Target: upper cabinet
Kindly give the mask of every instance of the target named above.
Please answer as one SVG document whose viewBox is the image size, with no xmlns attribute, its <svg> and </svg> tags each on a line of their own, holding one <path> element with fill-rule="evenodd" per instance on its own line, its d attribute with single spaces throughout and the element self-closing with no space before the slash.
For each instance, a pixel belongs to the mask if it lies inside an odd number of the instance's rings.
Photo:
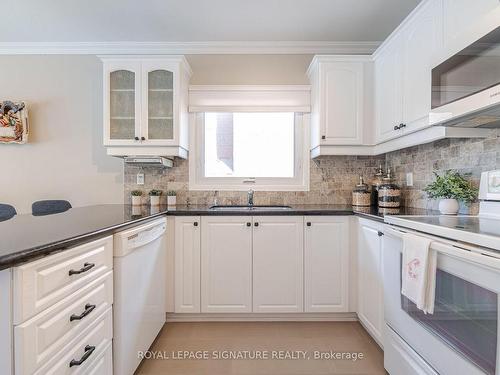
<svg viewBox="0 0 500 375">
<path fill-rule="evenodd" d="M 188 145 L 188 118 L 187 109 L 189 80 L 191 73 L 190 68 L 183 56 L 161 57 L 137 57 L 117 57 L 103 58 L 104 88 L 104 145 L 108 147 L 108 154 L 116 156 L 139 155 L 154 155 L 187 157 Z"/>
<path fill-rule="evenodd" d="M 442 17 L 442 7 L 440 1 L 427 1 L 407 20 L 375 55 L 376 138 L 377 144 L 424 128 L 429 126 L 428 116 L 431 109 L 431 70 L 443 46 Z"/>
<path fill-rule="evenodd" d="M 376 142 L 382 142 L 399 136 L 398 127 L 402 120 L 402 101 L 401 97 L 402 93 L 401 77 L 402 73 L 401 64 L 401 37 L 395 36 L 377 56 L 374 69 L 375 85 L 375 111 L 376 115 L 375 119 L 376 137 Z"/>
<path fill-rule="evenodd" d="M 363 145 L 365 136 L 364 131 L 367 114 L 366 106 L 371 98 L 365 79 L 371 79 L 372 62 L 370 56 L 315 56 L 307 72 L 311 83 L 311 106 L 312 110 L 311 117 L 311 149 L 329 146 Z"/>
</svg>

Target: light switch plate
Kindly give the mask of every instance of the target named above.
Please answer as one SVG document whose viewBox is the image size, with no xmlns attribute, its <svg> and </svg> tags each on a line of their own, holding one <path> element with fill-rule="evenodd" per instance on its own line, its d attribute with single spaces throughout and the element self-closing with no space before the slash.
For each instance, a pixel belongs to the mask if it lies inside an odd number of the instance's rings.
<svg viewBox="0 0 500 375">
<path fill-rule="evenodd" d="M 412 172 L 408 172 L 406 175 L 406 186 L 410 186 L 409 187 L 413 186 L 413 174 Z"/>
<path fill-rule="evenodd" d="M 139 185 L 144 185 L 144 173 L 138 173 L 136 176 L 136 184 Z"/>
</svg>

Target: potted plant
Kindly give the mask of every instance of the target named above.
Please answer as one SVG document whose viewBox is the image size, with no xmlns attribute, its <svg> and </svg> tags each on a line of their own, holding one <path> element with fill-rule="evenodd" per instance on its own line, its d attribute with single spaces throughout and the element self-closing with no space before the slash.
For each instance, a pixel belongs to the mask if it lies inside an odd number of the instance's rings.
<svg viewBox="0 0 500 375">
<path fill-rule="evenodd" d="M 459 209 L 459 205 L 458 201 L 469 203 L 475 200 L 478 193 L 478 189 L 471 185 L 471 183 L 461 174 L 455 171 L 447 171 L 442 176 L 434 172 L 436 179 L 433 183 L 429 184 L 424 190 L 431 199 L 440 199 L 439 204 L 439 209 L 442 214 L 450 215 L 457 214 Z"/>
<path fill-rule="evenodd" d="M 149 192 L 150 200 L 150 205 L 153 206 L 158 206 L 160 203 L 160 198 L 162 194 L 162 192 L 161 190 L 153 189 Z"/>
<path fill-rule="evenodd" d="M 168 190 L 170 191 L 167 191 L 167 205 L 170 206 L 175 206 L 176 204 L 176 192 L 172 190 Z"/>
<path fill-rule="evenodd" d="M 134 190 L 131 192 L 132 204 L 134 206 L 140 206 L 142 203 L 142 198 L 143 192 L 139 190 Z"/>
</svg>

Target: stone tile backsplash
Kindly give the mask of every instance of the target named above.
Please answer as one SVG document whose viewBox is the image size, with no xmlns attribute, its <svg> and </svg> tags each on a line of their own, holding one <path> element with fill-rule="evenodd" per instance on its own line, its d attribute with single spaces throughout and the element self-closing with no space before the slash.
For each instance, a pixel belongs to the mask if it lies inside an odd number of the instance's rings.
<svg viewBox="0 0 500 375">
<path fill-rule="evenodd" d="M 378 165 L 385 165 L 385 155 L 373 157 L 349 156 L 331 156 L 318 158 L 310 161 L 310 190 L 306 192 L 288 192 L 284 191 L 274 192 L 255 192 L 254 204 L 351 204 L 351 194 L 353 186 L 357 184 L 359 175 L 371 176 Z M 146 192 L 152 189 L 173 190 L 177 191 L 177 204 L 184 204 L 188 202 L 192 204 L 213 204 L 216 199 L 218 204 L 246 204 L 247 196 L 246 191 L 188 191 L 188 160 L 175 159 L 173 169 L 162 169 L 125 165 L 125 202 L 130 203 L 130 191 L 136 189 Z M 145 186 L 139 186 L 135 184 L 136 174 L 141 172 L 145 173 Z"/>
<path fill-rule="evenodd" d="M 478 187 L 481 172 L 494 169 L 500 169 L 500 144 L 499 131 L 495 130 L 490 138 L 484 139 L 446 139 L 427 144 L 416 146 L 386 154 L 386 165 L 394 170 L 396 179 L 402 190 L 403 205 L 409 207 L 436 209 L 438 202 L 427 198 L 423 188 L 434 179 L 433 171 L 440 173 L 450 169 L 465 173 L 471 174 L 470 180 Z M 477 202 L 468 207 L 462 205 L 460 212 L 476 214 L 478 210 Z M 407 172 L 413 172 L 414 183 L 412 187 L 406 186 L 406 176 Z"/>
<path fill-rule="evenodd" d="M 377 166 L 381 165 L 392 168 L 395 173 L 396 181 L 402 188 L 403 205 L 409 207 L 437 209 L 437 202 L 428 199 L 422 189 L 433 180 L 433 171 L 442 172 L 449 169 L 455 169 L 463 173 L 471 173 L 473 183 L 478 184 L 481 171 L 500 168 L 500 144 L 499 131 L 494 131 L 493 137 L 485 139 L 446 139 L 393 152 L 383 155 L 370 157 L 360 156 L 328 156 L 320 157 L 310 162 L 310 192 L 255 192 L 254 204 L 351 204 L 351 191 L 358 181 L 359 175 L 363 175 L 368 182 L 371 178 Z M 142 190 L 146 193 L 151 189 L 176 190 L 178 204 L 213 204 L 216 200 L 217 204 L 246 204 L 246 191 L 188 191 L 188 160 L 176 159 L 172 169 L 162 169 L 125 165 L 125 203 L 130 203 L 130 191 L 137 189 Z M 141 172 L 145 174 L 145 185 L 141 186 L 136 185 L 136 174 Z M 413 172 L 414 186 L 406 187 L 406 172 Z M 470 213 L 477 213 L 477 204 L 472 204 Z M 468 207 L 462 207 L 461 212 L 467 211 Z"/>
</svg>

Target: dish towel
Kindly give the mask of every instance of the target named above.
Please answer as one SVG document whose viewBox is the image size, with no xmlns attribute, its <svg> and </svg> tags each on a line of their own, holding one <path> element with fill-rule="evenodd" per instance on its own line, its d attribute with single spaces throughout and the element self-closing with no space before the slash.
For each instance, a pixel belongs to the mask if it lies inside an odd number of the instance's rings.
<svg viewBox="0 0 500 375">
<path fill-rule="evenodd" d="M 404 233 L 403 238 L 402 278 L 402 288 L 401 293 L 414 303 L 416 304 L 417 308 L 421 310 L 426 314 L 433 314 L 434 310 L 437 258 L 437 252 L 429 247 L 432 241 L 427 238 L 408 233 Z"/>
</svg>

